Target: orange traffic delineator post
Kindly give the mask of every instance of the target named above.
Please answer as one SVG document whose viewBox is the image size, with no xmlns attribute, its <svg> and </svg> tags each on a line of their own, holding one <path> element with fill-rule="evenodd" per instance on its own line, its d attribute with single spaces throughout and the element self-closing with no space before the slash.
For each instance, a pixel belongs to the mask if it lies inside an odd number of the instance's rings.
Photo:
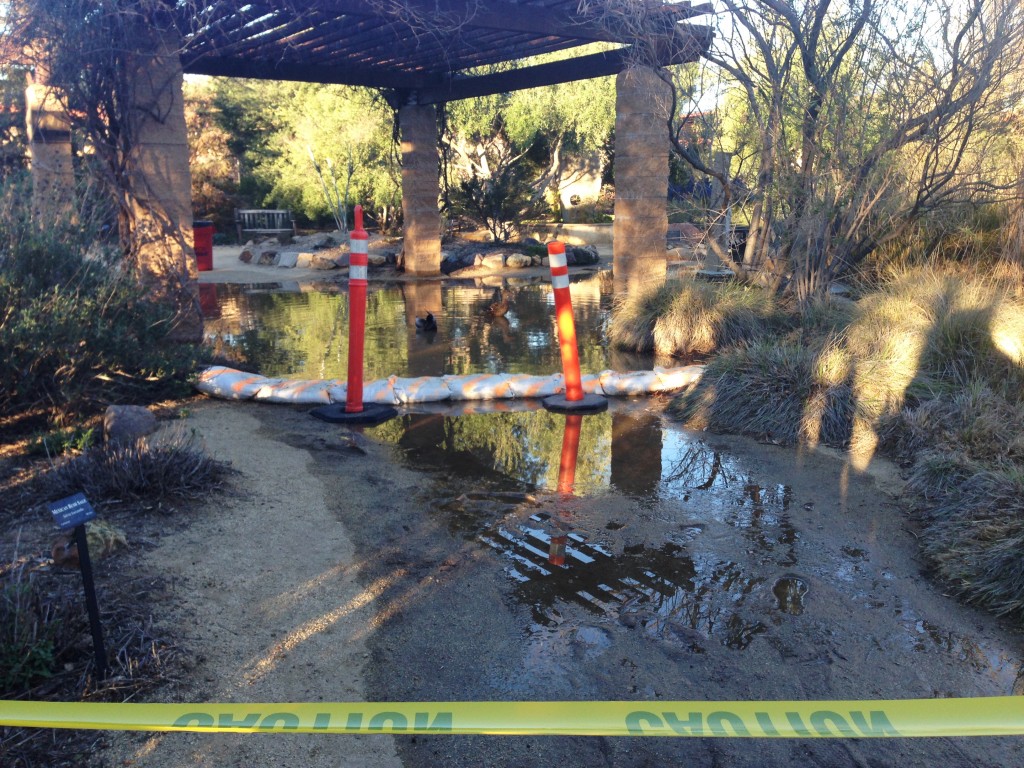
<svg viewBox="0 0 1024 768">
<path fill-rule="evenodd" d="M 583 392 L 576 334 L 570 294 L 567 260 L 564 243 L 552 240 L 547 247 L 556 311 L 556 321 L 565 385 L 565 395 L 555 395 L 544 399 L 543 404 L 546 409 L 557 412 L 601 412 L 608 408 L 607 399 L 600 395 Z"/>
<path fill-rule="evenodd" d="M 397 415 L 397 409 L 387 405 L 363 402 L 363 382 L 365 323 L 368 280 L 368 234 L 363 227 L 363 213 L 361 205 L 355 205 L 355 225 L 350 235 L 349 292 L 349 344 L 348 348 L 346 401 L 344 405 L 334 404 L 315 409 L 310 413 L 317 418 L 334 423 L 380 423 Z"/>
</svg>

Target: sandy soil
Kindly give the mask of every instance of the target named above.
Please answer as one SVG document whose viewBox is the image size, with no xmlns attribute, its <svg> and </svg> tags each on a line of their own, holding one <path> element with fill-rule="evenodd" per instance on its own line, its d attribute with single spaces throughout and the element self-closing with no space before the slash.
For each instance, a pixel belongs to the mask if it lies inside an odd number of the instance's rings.
<svg viewBox="0 0 1024 768">
<path fill-rule="evenodd" d="M 164 574 L 172 585 L 173 603 L 163 606 L 162 631 L 190 651 L 192 686 L 152 696 L 153 701 L 363 701 L 368 696 L 362 672 L 368 656 L 365 639 L 377 612 L 360 582 L 360 562 L 345 531 L 327 505 L 328 489 L 310 470 L 310 454 L 280 443 L 247 408 L 211 401 L 194 409 L 187 423 L 200 433 L 210 454 L 231 462 L 240 474 L 232 483 L 238 491 L 213 500 L 186 529 L 163 536 L 160 547 L 147 555 L 141 567 Z M 341 754 L 349 765 L 386 768 L 400 765 L 389 736 L 347 739 L 345 744 L 306 735 L 270 738 L 228 734 L 209 735 L 181 734 L 146 735 L 113 733 L 109 750 L 99 757 L 102 764 L 113 766 L 290 766 L 310 768 L 337 766 Z"/>
<path fill-rule="evenodd" d="M 486 475 L 452 477 L 415 450 L 400 455 L 393 449 L 309 417 L 305 410 L 246 403 L 205 402 L 188 419 L 213 453 L 238 468 L 237 493 L 211 501 L 188 528 L 164 537 L 159 548 L 142 558 L 140 566 L 170 577 L 174 599 L 162 607 L 165 629 L 193 652 L 192 686 L 151 695 L 157 701 L 639 700 L 834 699 L 1009 695 L 1020 663 L 1020 640 L 1014 629 L 955 603 L 921 576 L 913 531 L 883 481 L 853 473 L 837 458 L 789 451 L 736 438 L 707 438 L 742 463 L 745 482 L 771 488 L 771 478 L 787 477 L 787 520 L 765 513 L 743 528 L 692 498 L 664 499 L 652 504 L 613 491 L 586 501 L 585 529 L 611 553 L 615 568 L 632 568 L 631 555 L 669 540 L 684 541 L 692 559 L 723 563 L 726 570 L 705 579 L 702 611 L 759 628 L 750 645 L 729 644 L 724 626 L 648 620 L 634 601 L 604 612 L 571 600 L 572 590 L 547 598 L 508 578 L 508 561 L 480 544 L 473 525 L 516 525 L 537 509 L 535 504 L 487 506 L 471 524 L 450 512 L 468 490 L 487 491 Z M 963 739 L 771 741 L 663 739 L 111 734 L 110 748 L 96 759 L 106 766 L 467 766 L 782 766 L 1003 766 L 1024 764 L 1024 744 L 1014 739 Z M 772 588 L 784 577 L 804 585 L 800 612 L 785 603 Z M 735 575 L 752 575 L 737 592 Z"/>
</svg>

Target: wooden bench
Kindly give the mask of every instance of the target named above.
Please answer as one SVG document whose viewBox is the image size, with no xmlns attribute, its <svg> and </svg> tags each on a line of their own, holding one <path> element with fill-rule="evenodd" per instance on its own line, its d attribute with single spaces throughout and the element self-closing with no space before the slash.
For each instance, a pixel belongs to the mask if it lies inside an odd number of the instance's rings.
<svg viewBox="0 0 1024 768">
<path fill-rule="evenodd" d="M 263 235 L 272 235 L 289 239 L 295 234 L 295 223 L 290 210 L 272 209 L 235 209 L 235 220 L 239 242 L 245 242 L 244 234 L 249 233 Z"/>
</svg>

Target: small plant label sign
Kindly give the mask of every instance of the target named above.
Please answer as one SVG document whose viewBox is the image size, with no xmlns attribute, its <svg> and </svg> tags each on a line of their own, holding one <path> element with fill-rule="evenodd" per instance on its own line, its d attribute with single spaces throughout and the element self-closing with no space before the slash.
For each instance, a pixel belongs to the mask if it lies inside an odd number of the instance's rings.
<svg viewBox="0 0 1024 768">
<path fill-rule="evenodd" d="M 82 492 L 48 504 L 50 510 L 59 529 L 63 531 L 70 530 L 95 518 L 96 514 Z"/>
</svg>

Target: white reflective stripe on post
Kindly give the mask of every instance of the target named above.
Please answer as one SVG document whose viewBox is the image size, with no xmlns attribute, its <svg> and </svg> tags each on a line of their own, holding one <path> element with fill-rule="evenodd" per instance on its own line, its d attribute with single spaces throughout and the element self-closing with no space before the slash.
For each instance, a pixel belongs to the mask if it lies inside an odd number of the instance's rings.
<svg viewBox="0 0 1024 768">
<path fill-rule="evenodd" d="M 551 278 L 552 286 L 555 289 L 563 289 L 568 288 L 570 284 L 569 277 L 567 274 L 553 274 Z"/>
<path fill-rule="evenodd" d="M 562 267 L 567 267 L 567 255 L 563 252 L 561 253 L 549 253 L 549 265 L 551 269 Z"/>
<path fill-rule="evenodd" d="M 350 264 L 349 273 L 349 280 L 361 280 L 366 281 L 367 279 L 368 269 L 366 265 L 360 265 Z"/>
<path fill-rule="evenodd" d="M 350 254 L 368 254 L 368 239 L 350 238 Z"/>
</svg>

